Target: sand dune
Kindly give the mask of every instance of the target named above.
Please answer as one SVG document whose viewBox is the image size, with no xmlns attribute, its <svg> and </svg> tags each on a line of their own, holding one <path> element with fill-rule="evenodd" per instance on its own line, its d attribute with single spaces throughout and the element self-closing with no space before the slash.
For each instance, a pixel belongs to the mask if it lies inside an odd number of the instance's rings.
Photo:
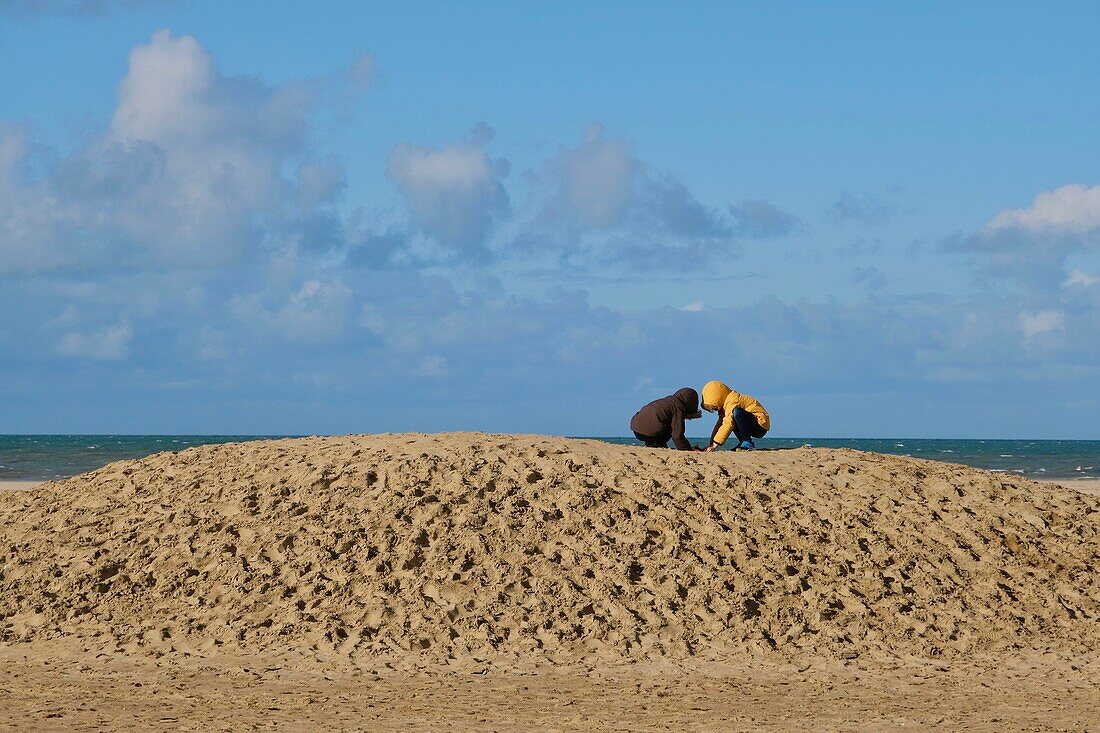
<svg viewBox="0 0 1100 733">
<path fill-rule="evenodd" d="M 448 665 L 457 668 L 665 661 L 730 661 L 750 655 L 967 659 L 1021 649 L 1090 656 L 1100 649 L 1100 498 L 960 466 L 844 450 L 819 449 L 702 455 L 540 437 L 451 434 L 317 438 L 207 446 L 122 463 L 32 491 L 0 494 L 0 635 L 12 648 L 68 638 L 90 652 L 162 655 L 295 652 L 359 664 Z"/>
</svg>

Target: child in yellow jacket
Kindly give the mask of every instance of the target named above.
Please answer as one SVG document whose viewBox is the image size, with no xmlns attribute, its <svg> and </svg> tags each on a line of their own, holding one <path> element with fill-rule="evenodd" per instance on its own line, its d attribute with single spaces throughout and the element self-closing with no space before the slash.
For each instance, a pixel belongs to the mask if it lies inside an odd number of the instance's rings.
<svg viewBox="0 0 1100 733">
<path fill-rule="evenodd" d="M 711 444 L 704 450 L 711 452 L 716 450 L 725 443 L 731 433 L 735 434 L 739 442 L 735 449 L 750 450 L 756 448 L 753 439 L 763 437 L 770 428 L 770 418 L 768 413 L 755 398 L 733 390 L 721 381 L 710 381 L 705 386 L 702 393 L 702 409 L 711 412 L 718 412 L 718 419 L 712 432 Z"/>
</svg>

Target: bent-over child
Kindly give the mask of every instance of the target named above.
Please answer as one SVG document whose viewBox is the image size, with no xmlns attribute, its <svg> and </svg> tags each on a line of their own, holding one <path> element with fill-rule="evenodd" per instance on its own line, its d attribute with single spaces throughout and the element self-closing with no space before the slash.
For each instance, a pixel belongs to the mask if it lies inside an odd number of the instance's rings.
<svg viewBox="0 0 1100 733">
<path fill-rule="evenodd" d="M 755 448 L 754 438 L 762 438 L 770 428 L 770 418 L 768 413 L 756 398 L 736 391 L 719 381 L 710 381 L 703 388 L 702 409 L 711 412 L 718 412 L 718 418 L 712 432 L 711 443 L 705 450 L 709 452 L 716 450 L 725 443 L 731 433 L 735 434 L 739 443 L 734 449 L 750 450 Z"/>
<path fill-rule="evenodd" d="M 685 420 L 701 417 L 698 394 L 693 388 L 682 388 L 672 395 L 650 402 L 639 410 L 632 418 L 630 426 L 636 438 L 641 441 L 648 447 L 666 447 L 670 437 L 678 450 L 690 450 L 694 449 L 685 436 Z"/>
</svg>

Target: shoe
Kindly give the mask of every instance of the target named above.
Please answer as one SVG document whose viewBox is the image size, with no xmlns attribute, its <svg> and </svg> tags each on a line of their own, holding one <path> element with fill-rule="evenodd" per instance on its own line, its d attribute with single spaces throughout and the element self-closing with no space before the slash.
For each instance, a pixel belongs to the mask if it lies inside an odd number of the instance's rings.
<svg viewBox="0 0 1100 733">
<path fill-rule="evenodd" d="M 742 441 L 737 447 L 738 450 L 755 450 L 755 443 L 751 440 Z"/>
</svg>

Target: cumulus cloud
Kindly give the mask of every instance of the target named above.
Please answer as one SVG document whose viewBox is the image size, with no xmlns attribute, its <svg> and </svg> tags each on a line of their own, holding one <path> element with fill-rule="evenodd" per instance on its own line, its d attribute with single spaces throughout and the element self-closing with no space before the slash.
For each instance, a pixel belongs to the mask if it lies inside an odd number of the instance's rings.
<svg viewBox="0 0 1100 733">
<path fill-rule="evenodd" d="M 254 77 L 222 75 L 198 40 L 163 30 L 131 51 L 128 71 L 118 87 L 118 103 L 107 130 L 35 178 L 26 176 L 26 134 L 10 125 L 0 129 L 0 272 L 94 267 L 107 262 L 125 267 L 183 266 L 210 267 L 234 262 L 250 249 L 270 241 L 328 233 L 316 225 L 325 218 L 344 183 L 343 170 L 334 162 L 311 159 L 308 120 L 314 101 L 303 85 L 268 86 Z"/>
<path fill-rule="evenodd" d="M 754 239 L 764 239 L 784 236 L 805 227 L 802 221 L 796 216 L 780 209 L 770 202 L 757 199 L 747 199 L 738 203 L 729 205 L 728 209 L 735 222 L 733 229 L 734 234 Z"/>
<path fill-rule="evenodd" d="M 655 270 L 678 272 L 738 253 L 738 239 L 780 235 L 801 224 L 769 203 L 752 199 L 714 210 L 677 178 L 644 163 L 628 143 L 594 128 L 532 173 L 531 209 L 511 221 L 504 162 L 490 157 L 487 127 L 443 148 L 403 146 L 390 155 L 390 176 L 408 204 L 408 222 L 363 209 L 345 217 L 337 209 L 347 176 L 338 162 L 314 156 L 309 123 L 317 102 L 307 84 L 268 85 L 257 79 L 223 75 L 197 40 L 162 33 L 134 50 L 111 122 L 75 153 L 42 165 L 26 128 L 0 125 L 0 271 L 49 272 L 45 277 L 5 277 L 0 288 L 0 312 L 20 315 L 0 321 L 0 401 L 8 429 L 26 429 L 13 414 L 57 414 L 78 427 L 90 395 L 108 388 L 133 394 L 129 429 L 172 423 L 175 429 L 273 431 L 456 428 L 624 433 L 624 417 L 653 396 L 727 373 L 773 407 L 781 433 L 858 430 L 867 414 L 896 429 L 898 404 L 906 404 L 905 431 L 983 432 L 1000 403 L 1012 406 L 1022 384 L 1053 408 L 1040 417 L 1067 415 L 1063 391 L 1100 407 L 1085 388 L 1100 378 L 1100 289 L 1087 259 L 1065 273 L 1066 256 L 1091 246 L 1086 189 L 1066 198 L 1077 213 L 1044 204 L 1006 213 L 956 246 L 985 263 L 1002 262 L 1013 274 L 1047 267 L 1054 286 L 1034 301 L 1019 295 L 889 297 L 882 273 L 869 267 L 851 273 L 873 296 L 851 302 L 746 301 L 747 295 L 690 302 L 701 293 L 683 290 L 675 307 L 645 307 Z M 490 276 L 463 287 L 413 268 L 384 267 L 401 262 L 411 237 L 434 242 L 457 258 L 502 253 L 503 230 L 517 257 L 536 255 L 644 271 L 634 310 L 593 305 L 581 291 L 512 295 Z M 353 86 L 370 84 L 375 62 L 362 57 L 340 78 Z M 958 406 L 948 427 L 936 406 L 946 400 Z M 409 410 L 410 394 L 431 409 Z M 851 250 L 866 255 L 879 246 L 865 243 Z M 558 284 L 575 286 L 572 269 Z M 835 415 L 852 422 L 822 425 Z"/>
<path fill-rule="evenodd" d="M 387 175 L 397 186 L 404 198 L 414 224 L 424 233 L 455 253 L 471 256 L 484 256 L 487 239 L 496 221 L 507 216 L 511 209 L 510 200 L 502 182 L 511 169 L 507 160 L 489 158 L 484 146 L 494 137 L 493 129 L 481 123 L 466 140 L 440 148 L 400 145 L 391 152 L 387 165 Z"/>
<path fill-rule="evenodd" d="M 374 82 L 377 72 L 376 56 L 368 52 L 360 52 L 349 67 L 346 74 L 348 80 L 353 90 L 361 93 L 366 91 Z"/>
<path fill-rule="evenodd" d="M 841 222 L 854 221 L 869 225 L 881 224 L 888 220 L 894 213 L 894 208 L 880 199 L 866 192 L 859 197 L 845 190 L 828 211 L 828 217 Z"/>
<path fill-rule="evenodd" d="M 728 224 L 695 198 L 682 183 L 672 176 L 655 172 L 634 155 L 625 141 L 604 136 L 603 126 L 597 124 L 589 127 L 582 142 L 577 147 L 562 150 L 541 175 L 552 195 L 544 204 L 540 215 L 543 222 L 554 225 L 574 235 L 618 228 L 645 229 L 680 238 L 727 236 L 730 232 Z"/>
<path fill-rule="evenodd" d="M 174 38 L 168 31 L 158 31 L 149 44 L 136 47 L 130 55 L 130 71 L 119 86 L 119 102 L 107 138 L 107 145 L 140 146 L 156 151 L 160 164 L 154 176 L 128 192 L 135 209 L 121 211 L 115 219 L 136 239 L 154 249 L 165 260 L 222 262 L 232 260 L 242 246 L 256 238 L 254 219 L 259 212 L 279 208 L 286 181 L 280 176 L 280 168 L 304 148 L 307 137 L 306 115 L 311 107 L 307 93 L 293 85 L 272 88 L 250 77 L 224 77 L 217 73 L 210 57 L 193 37 Z"/>
<path fill-rule="evenodd" d="M 862 287 L 871 292 L 881 291 L 885 287 L 887 280 L 885 273 L 880 269 L 876 267 L 855 267 L 851 272 L 851 280 Z"/>
<path fill-rule="evenodd" d="M 583 229 L 600 229 L 612 227 L 620 223 L 633 196 L 642 167 L 630 152 L 626 144 L 622 140 L 603 138 L 603 125 L 592 125 L 586 132 L 583 142 L 575 148 L 562 151 L 556 164 L 560 190 L 556 213 L 574 226 Z"/>
<path fill-rule="evenodd" d="M 431 378 L 442 378 L 448 376 L 447 363 L 443 357 L 436 355 L 432 355 L 422 359 L 416 371 L 419 375 Z"/>
<path fill-rule="evenodd" d="M 122 360 L 129 356 L 131 343 L 134 335 L 133 326 L 128 322 L 122 322 L 102 329 L 89 332 L 79 331 L 69 331 L 62 336 L 57 345 L 57 352 L 65 356 L 101 360 Z"/>
<path fill-rule="evenodd" d="M 1054 292 L 1074 278 L 1065 271 L 1066 261 L 1072 254 L 1100 249 L 1100 186 L 1089 188 L 1078 183 L 1038 194 L 1031 206 L 1021 209 L 1005 209 L 994 216 L 975 234 L 950 236 L 940 244 L 943 250 L 970 254 L 978 265 L 995 276 L 1014 280 L 1026 289 L 1043 293 Z"/>
<path fill-rule="evenodd" d="M 254 335 L 273 335 L 285 340 L 300 342 L 329 342 L 343 334 L 352 312 L 353 291 L 338 278 L 322 279 L 310 278 L 288 291 L 272 286 L 242 295 L 233 296 L 229 303 L 230 312 L 238 323 L 252 330 Z"/>
<path fill-rule="evenodd" d="M 331 203 L 346 185 L 346 176 L 344 168 L 337 163 L 333 162 L 308 161 L 300 165 L 297 172 L 298 194 L 299 202 L 304 209 L 311 209 L 322 204 Z"/>
<path fill-rule="evenodd" d="M 1034 320 L 1022 322 L 1018 305 L 1013 299 L 968 301 L 939 296 L 899 298 L 880 297 L 852 302 L 785 302 L 773 297 L 738 306 L 659 308 L 623 313 L 590 306 L 581 295 L 550 301 L 487 298 L 443 289 L 418 299 L 418 308 L 405 307 L 403 299 L 374 303 L 365 318 L 383 333 L 384 363 L 415 375 L 423 359 L 445 358 L 449 379 L 462 382 L 464 395 L 509 393 L 518 412 L 523 411 L 524 386 L 537 381 L 542 396 L 552 390 L 559 405 L 583 403 L 583 395 L 601 394 L 614 408 L 608 431 L 638 407 L 632 386 L 644 377 L 674 387 L 702 383 L 738 363 L 737 381 L 767 401 L 783 400 L 784 431 L 798 429 L 790 422 L 798 413 L 804 430 L 816 430 L 822 402 L 807 395 L 825 394 L 857 400 L 862 411 L 882 418 L 895 409 L 880 405 L 881 394 L 942 396 L 949 393 L 962 404 L 973 405 L 973 383 L 1012 394 L 1041 376 L 1040 389 L 1055 389 L 1049 385 L 1080 383 L 1086 373 L 1100 376 L 1094 361 L 1099 345 L 1085 337 L 1096 328 L 1092 314 L 1066 312 L 1063 319 L 1037 311 L 1023 311 Z M 1046 342 L 1044 349 L 1019 347 L 1024 322 L 1036 338 L 1053 331 L 1066 338 Z M 916 404 L 904 423 L 926 414 L 921 431 L 936 427 L 934 410 Z M 690 359 L 654 359 L 654 351 L 690 355 Z M 988 417 L 974 418 L 972 430 L 988 429 Z M 588 411 L 584 424 L 601 419 Z"/>
<path fill-rule="evenodd" d="M 1066 320 L 1065 313 L 1054 310 L 1046 310 L 1034 313 L 1021 313 L 1019 317 L 1020 327 L 1026 339 L 1031 339 L 1038 335 L 1052 331 L 1064 329 Z"/>
<path fill-rule="evenodd" d="M 1069 274 L 1063 284 L 1064 287 L 1070 287 L 1079 286 L 1090 287 L 1100 281 L 1100 277 L 1094 276 L 1077 269 L 1073 269 Z"/>
<path fill-rule="evenodd" d="M 399 227 L 378 230 L 356 226 L 354 220 L 358 218 L 353 214 L 352 218 L 353 222 L 348 226 L 347 245 L 344 262 L 349 268 L 358 269 L 366 267 L 382 267 L 395 264 L 408 264 L 410 259 L 408 245 L 411 236 L 409 232 Z"/>
<path fill-rule="evenodd" d="M 731 227 L 716 212 L 698 200 L 682 182 L 670 175 L 664 174 L 653 174 L 643 179 L 636 213 L 636 225 L 677 238 L 696 239 L 713 239 L 728 238 L 731 234 Z"/>
<path fill-rule="evenodd" d="M 42 216 L 52 202 L 49 195 L 36 186 L 28 186 L 25 180 L 26 173 L 27 137 L 25 129 L 13 125 L 0 123 L 0 271 L 29 269 L 47 257 L 47 244 L 51 241 L 52 218 Z"/>
<path fill-rule="evenodd" d="M 130 425 L 139 430 L 166 416 L 186 421 L 205 415 L 211 424 L 184 423 L 187 428 L 272 432 L 382 430 L 488 429 L 623 434 L 627 417 L 650 398 L 727 373 L 772 409 L 782 435 L 859 429 L 874 415 L 884 430 L 947 431 L 988 434 L 991 416 L 1024 386 L 1052 405 L 1050 414 L 1068 421 L 1065 393 L 1079 400 L 1100 375 L 1100 288 L 1076 286 L 1064 302 L 1033 306 L 1011 296 L 964 298 L 940 295 L 900 298 L 882 294 L 862 300 L 797 302 L 768 298 L 748 302 L 688 303 L 682 308 L 652 306 L 620 311 L 588 302 L 584 292 L 511 295 L 487 285 L 466 286 L 412 269 L 349 271 L 297 262 L 276 283 L 249 268 L 168 274 L 135 274 L 100 284 L 42 285 L 42 278 L 13 278 L 0 289 L 0 313 L 18 303 L 20 316 L 0 323 L 0 396 L 27 413 L 48 389 L 81 404 L 93 386 L 135 394 Z M 945 427 L 931 405 L 946 398 L 958 406 L 959 421 Z M 163 402 L 160 385 L 195 380 Z M 834 427 L 818 421 L 835 418 L 833 405 L 851 421 Z M 652 378 L 650 397 L 633 390 L 641 378 Z M 409 411 L 410 394 L 431 409 Z M 309 387 L 294 380 L 304 373 L 319 376 Z M 10 402 L 13 372 L 22 388 Z M 554 394 L 554 410 L 546 410 L 545 395 Z M 1087 430 L 1088 420 L 1078 420 L 1073 430 Z M 899 400 L 911 407 L 898 419 Z M 114 360 L 106 376 L 100 360 Z M 593 394 L 603 407 L 593 411 Z"/>
<path fill-rule="evenodd" d="M 274 322 L 278 331 L 287 337 L 303 340 L 326 340 L 339 334 L 343 329 L 348 315 L 352 291 L 340 281 L 322 282 L 318 280 L 308 280 L 290 297 L 288 301 L 274 316 Z"/>
<path fill-rule="evenodd" d="M 25 130 L 17 126 L 0 122 L 0 190 L 9 195 L 17 189 L 25 165 L 24 160 L 27 143 Z"/>
<path fill-rule="evenodd" d="M 883 249 L 883 241 L 878 238 L 859 238 L 854 241 L 842 246 L 837 249 L 838 253 L 844 256 L 857 258 L 878 255 Z"/>
<path fill-rule="evenodd" d="M 1100 228 L 1100 185 L 1089 188 L 1081 184 L 1070 184 L 1049 192 L 1042 192 L 1035 197 L 1031 206 L 1023 209 L 1008 209 L 997 214 L 985 226 L 986 233 L 1009 229 L 1023 229 L 1038 232 L 1077 235 L 1095 234 Z"/>
<path fill-rule="evenodd" d="M 698 200 L 682 182 L 668 174 L 653 170 L 637 157 L 625 141 L 605 136 L 601 124 L 588 127 L 582 141 L 574 147 L 564 149 L 533 175 L 537 201 L 532 218 L 524 224 L 513 245 L 519 253 L 545 253 L 565 259 L 614 264 L 640 270 L 671 266 L 681 270 L 702 267 L 712 254 L 734 252 L 732 228 L 722 216 Z"/>
</svg>

